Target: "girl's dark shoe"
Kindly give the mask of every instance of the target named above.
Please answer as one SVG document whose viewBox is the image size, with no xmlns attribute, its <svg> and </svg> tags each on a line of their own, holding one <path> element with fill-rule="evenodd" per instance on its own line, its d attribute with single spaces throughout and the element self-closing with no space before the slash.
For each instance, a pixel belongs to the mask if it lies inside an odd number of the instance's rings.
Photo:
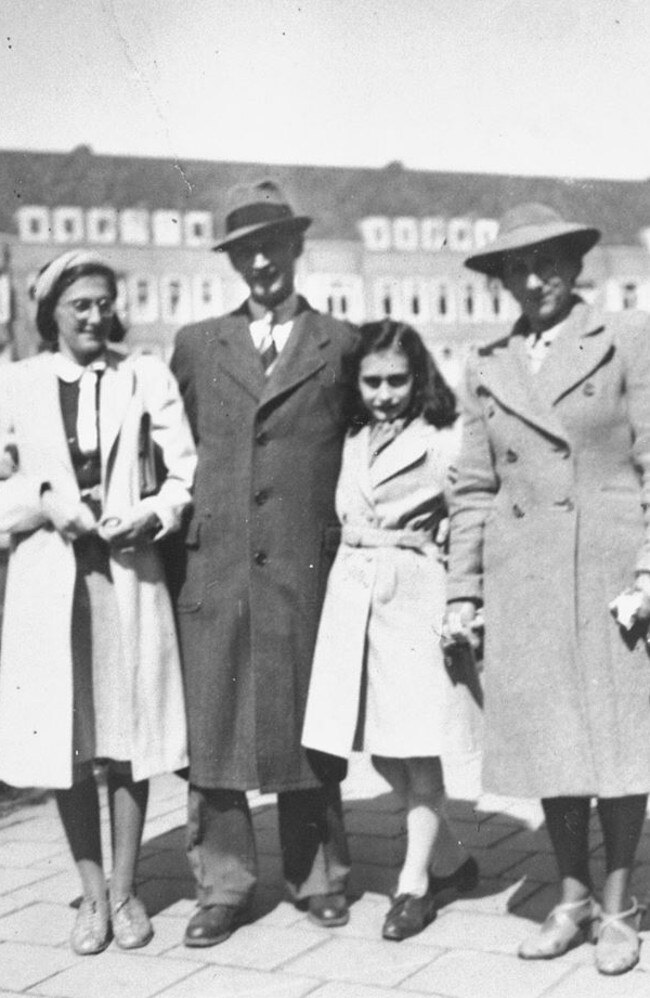
<svg viewBox="0 0 650 998">
<path fill-rule="evenodd" d="M 392 941 L 401 941 L 419 933 L 436 918 L 436 902 L 430 890 L 421 898 L 411 894 L 400 894 L 394 900 L 384 922 L 382 933 L 383 938 Z"/>
<path fill-rule="evenodd" d="M 440 877 L 429 874 L 429 893 L 436 895 L 451 891 L 457 893 L 465 893 L 473 890 L 477 887 L 479 880 L 479 869 L 478 864 L 474 857 L 469 856 L 466 861 L 452 873 L 446 876 Z"/>
<path fill-rule="evenodd" d="M 346 897 L 343 893 L 337 892 L 336 893 L 313 895 L 308 899 L 307 906 L 308 917 L 314 923 L 326 928 L 331 928 L 346 925 L 349 920 L 349 909 Z"/>
</svg>

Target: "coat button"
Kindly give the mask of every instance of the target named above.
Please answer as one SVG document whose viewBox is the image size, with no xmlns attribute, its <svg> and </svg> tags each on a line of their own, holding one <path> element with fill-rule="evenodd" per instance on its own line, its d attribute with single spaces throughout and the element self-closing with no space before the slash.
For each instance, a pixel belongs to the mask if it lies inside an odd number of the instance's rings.
<svg viewBox="0 0 650 998">
<path fill-rule="evenodd" d="M 522 518 L 525 514 L 523 509 L 517 504 L 513 504 L 512 509 L 513 513 L 516 518 Z"/>
<path fill-rule="evenodd" d="M 263 429 L 257 433 L 255 437 L 255 441 L 258 445 L 263 446 L 267 444 L 269 439 L 268 435 Z"/>
<path fill-rule="evenodd" d="M 506 461 L 509 463 L 513 463 L 517 462 L 518 458 L 518 454 L 512 449 L 508 449 L 506 453 Z"/>
<path fill-rule="evenodd" d="M 583 388 L 583 394 L 587 396 L 592 396 L 596 393 L 596 388 L 594 384 L 590 382 L 586 382 Z"/>
<path fill-rule="evenodd" d="M 261 489 L 256 491 L 254 495 L 254 499 L 255 503 L 259 506 L 263 505 L 269 498 L 269 493 L 267 489 Z"/>
<path fill-rule="evenodd" d="M 258 551 L 254 552 L 253 558 L 255 563 L 260 566 L 264 566 L 267 562 L 268 558 L 267 554 L 263 551 Z"/>
</svg>

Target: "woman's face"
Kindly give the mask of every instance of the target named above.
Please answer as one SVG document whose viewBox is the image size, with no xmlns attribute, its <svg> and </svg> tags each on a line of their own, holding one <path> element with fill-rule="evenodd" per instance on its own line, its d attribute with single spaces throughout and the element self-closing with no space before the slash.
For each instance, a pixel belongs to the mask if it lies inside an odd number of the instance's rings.
<svg viewBox="0 0 650 998">
<path fill-rule="evenodd" d="M 102 354 L 111 331 L 114 312 L 114 302 L 108 280 L 104 275 L 87 275 L 79 278 L 62 292 L 53 313 L 58 333 L 58 343 L 60 352 L 82 365 L 86 365 Z"/>
<path fill-rule="evenodd" d="M 390 349 L 367 354 L 361 361 L 358 379 L 358 387 L 362 401 L 371 417 L 376 421 L 389 422 L 403 415 L 409 407 L 413 390 L 413 377 L 407 356 L 401 351 Z"/>
<path fill-rule="evenodd" d="M 570 311 L 573 286 L 581 268 L 580 261 L 567 255 L 561 246 L 550 245 L 511 253 L 505 257 L 502 276 L 502 283 L 520 305 L 533 330 L 542 331 L 560 322 Z"/>
</svg>

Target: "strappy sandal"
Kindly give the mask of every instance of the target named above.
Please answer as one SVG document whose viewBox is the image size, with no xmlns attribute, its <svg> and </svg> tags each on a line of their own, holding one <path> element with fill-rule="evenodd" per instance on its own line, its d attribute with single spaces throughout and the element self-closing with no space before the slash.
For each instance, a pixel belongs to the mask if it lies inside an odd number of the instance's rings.
<svg viewBox="0 0 650 998">
<path fill-rule="evenodd" d="M 553 908 L 542 925 L 538 933 L 522 941 L 518 950 L 518 956 L 523 959 L 531 960 L 538 959 L 552 959 L 562 955 L 574 947 L 589 939 L 593 942 L 594 926 L 600 915 L 600 908 L 593 898 L 589 897 L 580 901 L 560 903 Z M 575 918 L 571 913 L 578 913 L 582 908 L 584 913 Z"/>
<path fill-rule="evenodd" d="M 599 973 L 606 975 L 618 975 L 627 972 L 638 963 L 640 949 L 639 928 L 646 907 L 639 904 L 636 898 L 632 898 L 632 906 L 627 910 L 619 913 L 602 915 L 600 923 L 595 955 L 596 966 Z M 633 925 L 628 924 L 626 919 L 633 919 Z"/>
</svg>

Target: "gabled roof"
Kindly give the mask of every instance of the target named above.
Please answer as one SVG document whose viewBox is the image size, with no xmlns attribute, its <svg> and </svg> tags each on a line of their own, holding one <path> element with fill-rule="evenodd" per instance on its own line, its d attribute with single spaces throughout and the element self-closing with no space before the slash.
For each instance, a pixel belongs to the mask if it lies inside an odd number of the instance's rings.
<svg viewBox="0 0 650 998">
<path fill-rule="evenodd" d="M 269 177 L 276 179 L 297 211 L 315 217 L 310 234 L 317 238 L 359 239 L 357 221 L 371 215 L 391 215 L 499 218 L 508 207 L 523 201 L 537 200 L 555 207 L 566 219 L 600 226 L 608 244 L 635 245 L 639 230 L 650 225 L 650 182 L 517 176 L 408 170 L 397 162 L 380 169 L 347 167 L 272 165 L 257 163 L 213 162 L 96 154 L 87 146 L 80 146 L 69 153 L 0 150 L 0 231 L 15 232 L 14 212 L 21 204 L 99 206 L 213 210 L 219 224 L 224 214 L 224 194 L 233 183 Z"/>
</svg>

